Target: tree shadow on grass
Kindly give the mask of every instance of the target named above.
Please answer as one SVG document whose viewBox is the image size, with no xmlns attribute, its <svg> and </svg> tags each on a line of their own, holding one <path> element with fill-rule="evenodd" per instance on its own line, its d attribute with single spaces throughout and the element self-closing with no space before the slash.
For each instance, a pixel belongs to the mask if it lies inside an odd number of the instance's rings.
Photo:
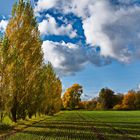
<svg viewBox="0 0 140 140">
<path fill-rule="evenodd" d="M 90 124 L 78 123 L 74 124 L 76 123 L 72 124 L 74 123 L 64 123 L 60 122 L 62 123 L 58 122 L 57 123 L 55 122 L 56 123 L 51 122 L 50 124 L 49 122 L 47 123 L 44 124 L 44 123 L 34 125 L 31 127 L 37 128 L 35 127 L 40 128 L 52 129 L 63 130 L 73 130 L 80 131 L 91 132 L 93 127 L 97 128 L 100 132 L 108 133 L 109 131 L 112 135 L 114 129 L 116 135 L 117 134 L 130 134 L 139 135 L 139 130 L 138 128 L 133 126 L 132 128 L 131 126 L 129 127 L 128 125 L 124 127 L 123 126 L 123 125 L 118 126 L 120 125 L 113 126 L 110 124 L 111 125 L 106 125 L 103 123 L 98 124 L 100 125 L 96 124 L 96 126 L 94 123 Z"/>
<path fill-rule="evenodd" d="M 21 132 L 25 134 L 35 135 L 43 137 L 47 137 L 46 138 L 48 137 L 51 138 L 49 137 L 54 138 L 56 139 L 57 138 L 61 139 L 60 138 L 72 139 L 85 140 L 95 140 L 97 139 L 95 135 L 91 133 L 77 133 L 69 131 L 60 131 L 62 132 L 58 131 L 23 131 L 25 132 Z"/>
<path fill-rule="evenodd" d="M 52 131 L 48 130 L 50 131 L 26 131 L 22 132 L 23 134 L 36 135 L 40 137 L 44 137 L 42 138 L 47 139 L 48 137 L 54 139 L 58 140 L 57 139 L 61 140 L 59 139 L 63 138 L 69 139 L 82 140 L 97 140 L 97 138 L 95 134 L 90 132 L 83 132 L 85 131 L 81 132 L 73 132 L 69 130 L 65 131 L 55 131 L 57 130 Z M 107 140 L 111 138 L 113 140 L 124 140 L 124 137 L 122 135 L 112 134 L 105 132 L 104 132 L 106 135 L 108 139 L 105 140 Z M 135 140 L 135 138 L 132 139 Z"/>
<path fill-rule="evenodd" d="M 31 127 L 35 127 L 42 128 L 55 129 L 68 130 L 72 130 L 85 131 L 91 131 L 91 127 L 89 126 L 72 126 L 74 125 L 68 126 L 67 124 L 67 126 L 63 124 L 64 125 L 49 125 L 45 126 L 35 125 Z"/>
<path fill-rule="evenodd" d="M 94 126 L 94 127 L 97 131 L 94 131 L 93 127 L 89 126 L 81 125 L 83 126 L 66 126 L 65 124 L 57 125 L 52 124 L 50 125 L 45 126 L 39 125 L 32 126 L 32 128 L 41 128 L 45 129 L 46 127 L 46 131 L 45 131 L 42 133 L 41 134 L 49 135 L 48 134 L 48 133 L 53 132 L 53 134 L 57 135 L 58 134 L 63 134 L 64 132 L 71 135 L 72 132 L 72 135 L 76 133 L 78 133 L 79 136 L 79 134 L 83 136 L 81 137 L 87 137 L 86 135 L 88 134 L 88 138 L 90 136 L 92 135 L 93 136 L 94 134 L 94 137 L 98 135 L 99 134 L 104 135 L 108 134 L 109 135 L 114 135 L 112 134 L 118 135 L 116 134 L 120 135 L 120 133 L 121 132 L 117 131 L 115 133 L 111 130 L 113 129 L 108 127 L 102 126 L 103 127 L 99 126 L 95 126 L 97 127 Z M 24 131 L 25 134 L 25 132 L 27 133 L 32 132 L 32 134 L 36 134 L 36 132 L 34 131 Z M 39 132 L 38 132 L 39 134 L 41 133 Z"/>
</svg>

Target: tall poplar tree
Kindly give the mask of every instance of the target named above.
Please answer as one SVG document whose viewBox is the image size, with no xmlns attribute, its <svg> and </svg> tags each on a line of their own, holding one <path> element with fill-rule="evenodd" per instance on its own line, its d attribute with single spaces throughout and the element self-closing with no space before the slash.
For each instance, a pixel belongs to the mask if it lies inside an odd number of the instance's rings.
<svg viewBox="0 0 140 140">
<path fill-rule="evenodd" d="M 49 63 L 43 67 L 44 79 L 44 83 L 43 81 L 44 87 L 44 94 L 45 96 L 43 104 L 44 109 L 44 113 L 48 115 L 52 115 L 59 111 L 61 107 L 61 98 L 62 88 L 62 84 L 60 80 L 56 74 L 51 63 Z"/>
<path fill-rule="evenodd" d="M 36 85 L 36 81 L 35 79 L 41 66 L 43 56 L 41 48 L 42 43 L 40 39 L 40 34 L 38 30 L 38 26 L 36 20 L 34 16 L 33 10 L 29 2 L 24 2 L 23 0 L 19 0 L 19 2 L 14 5 L 13 8 L 12 12 L 12 16 L 6 29 L 6 35 L 9 41 L 10 49 L 11 56 L 13 61 L 9 64 L 10 84 L 11 93 L 12 97 L 11 104 L 11 111 L 12 117 L 15 122 L 17 121 L 17 118 L 21 118 L 26 116 L 26 110 L 29 110 L 30 104 L 28 105 L 29 101 L 32 101 L 32 97 L 36 94 L 34 89 L 34 85 Z"/>
<path fill-rule="evenodd" d="M 9 81 L 8 78 L 7 68 L 9 61 L 9 52 L 8 54 L 9 44 L 8 40 L 5 36 L 2 40 L 1 38 L 0 45 L 0 121 L 2 122 L 3 119 L 5 115 L 5 112 L 8 101 L 8 88 L 7 86 Z"/>
</svg>

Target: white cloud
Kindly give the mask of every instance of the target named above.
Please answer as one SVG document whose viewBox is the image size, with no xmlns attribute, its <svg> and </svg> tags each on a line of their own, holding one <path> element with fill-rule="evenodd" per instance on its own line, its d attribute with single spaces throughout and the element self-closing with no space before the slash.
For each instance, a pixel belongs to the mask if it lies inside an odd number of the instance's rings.
<svg viewBox="0 0 140 140">
<path fill-rule="evenodd" d="M 57 22 L 56 22 L 55 18 L 47 14 L 46 17 L 48 19 L 44 19 L 43 21 L 39 23 L 39 29 L 42 35 L 66 35 L 70 37 L 70 38 L 74 38 L 78 35 L 77 34 L 75 30 L 74 31 L 72 25 L 70 24 L 58 26 Z"/>
<path fill-rule="evenodd" d="M 0 23 L 0 32 L 4 33 L 6 29 L 8 22 L 8 20 L 1 20 Z"/>
<path fill-rule="evenodd" d="M 81 96 L 82 101 L 88 101 L 93 99 L 93 97 L 89 95 L 87 95 L 83 93 Z"/>
<path fill-rule="evenodd" d="M 51 59 L 51 61 L 56 67 L 60 68 L 61 65 L 65 71 L 71 71 L 73 72 L 75 68 L 71 69 L 69 66 L 73 61 L 75 65 L 73 65 L 70 67 L 74 67 L 78 68 L 75 71 L 79 71 L 85 62 L 90 62 L 94 64 L 99 66 L 104 65 L 110 63 L 111 59 L 115 59 L 121 62 L 125 63 L 129 63 L 134 60 L 140 58 L 140 23 L 139 25 L 140 17 L 140 6 L 135 5 L 129 5 L 135 2 L 130 0 L 118 0 L 120 5 L 113 5 L 110 0 L 52 0 L 39 0 L 36 8 L 38 13 L 51 8 L 57 9 L 59 11 L 64 15 L 72 13 L 78 17 L 81 18 L 85 36 L 86 38 L 86 43 L 93 47 L 89 49 L 85 45 L 85 51 L 78 46 L 76 51 L 67 47 L 72 45 L 68 45 L 61 43 L 56 43 L 52 42 L 49 48 L 50 53 L 47 55 L 55 54 L 56 60 Z M 76 35 L 71 35 L 74 30 L 68 25 L 64 27 L 58 26 L 54 18 L 51 17 L 49 22 L 46 20 L 42 21 L 40 29 L 43 34 L 48 34 L 52 33 L 57 35 L 64 34 L 74 36 Z M 100 52 L 98 55 L 95 50 L 95 46 L 100 46 Z M 83 62 L 75 61 L 77 58 L 76 53 L 78 53 L 80 58 Z M 50 42 L 46 40 L 45 44 Z M 127 4 L 124 6 L 120 4 Z M 58 56 L 61 56 L 59 60 Z M 48 44 L 44 46 L 49 46 Z M 81 57 L 80 53 L 83 55 Z M 82 54 L 80 51 L 82 50 Z"/>
<path fill-rule="evenodd" d="M 45 10 L 51 8 L 55 6 L 59 0 L 38 0 L 37 5 L 35 8 L 35 12 L 37 12 Z"/>
<path fill-rule="evenodd" d="M 82 18 L 83 27 L 86 38 L 86 40 L 87 44 L 91 44 L 93 46 L 98 44 L 101 48 L 101 55 L 106 57 L 110 57 L 118 60 L 122 62 L 127 63 L 136 58 L 140 56 L 139 51 L 140 53 L 140 41 L 139 37 L 140 31 L 140 23 L 139 25 L 140 17 L 140 7 L 139 7 L 135 5 L 127 7 L 122 6 L 118 7 L 116 7 L 110 3 L 110 0 L 68 0 L 70 1 L 62 0 L 53 0 L 50 5 L 49 7 L 42 6 L 41 10 L 46 9 L 53 8 L 57 9 L 61 11 L 65 14 L 69 13 L 73 13 L 79 17 Z M 119 0 L 120 4 L 128 4 L 132 3 L 132 1 L 124 0 L 123 1 Z M 46 3 L 51 1 L 47 0 L 46 1 Z"/>
<path fill-rule="evenodd" d="M 50 61 L 54 67 L 60 75 L 66 75 L 73 74 L 77 71 L 81 70 L 85 64 L 87 60 L 85 58 L 85 53 L 83 49 L 77 45 L 75 44 L 70 43 L 60 42 L 44 41 L 42 46 L 44 54 L 45 61 Z"/>
<path fill-rule="evenodd" d="M 116 59 L 122 62 L 128 63 L 136 57 L 140 55 L 140 54 L 136 53 L 140 50 L 140 41 L 139 39 L 140 27 L 139 23 L 140 19 L 140 7 L 136 7 L 120 8 L 116 10 L 109 2 L 110 1 L 106 1 L 98 0 L 92 7 L 91 13 L 89 17 L 83 20 L 83 27 L 85 32 L 86 38 L 87 43 L 94 45 L 99 45 L 101 48 L 101 55 L 106 56 L 108 56 Z"/>
<path fill-rule="evenodd" d="M 68 43 L 62 42 L 44 41 L 42 47 L 44 54 L 44 58 L 46 62 L 49 61 L 50 61 L 56 70 L 60 75 L 67 75 L 74 74 L 74 73 L 79 71 L 82 70 L 87 63 L 91 63 L 98 66 L 105 65 L 106 65 L 111 62 L 107 59 L 105 59 L 98 54 L 97 55 L 96 50 L 90 47 L 89 48 L 85 48 L 77 44 Z"/>
</svg>

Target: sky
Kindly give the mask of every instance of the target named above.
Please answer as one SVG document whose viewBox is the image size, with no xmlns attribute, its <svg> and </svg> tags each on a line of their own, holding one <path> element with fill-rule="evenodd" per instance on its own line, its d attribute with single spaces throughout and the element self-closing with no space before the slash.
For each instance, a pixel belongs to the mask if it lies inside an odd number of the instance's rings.
<svg viewBox="0 0 140 140">
<path fill-rule="evenodd" d="M 46 62 L 50 61 L 54 67 L 57 73 L 61 78 L 63 85 L 64 90 L 73 84 L 78 83 L 82 85 L 84 90 L 85 97 L 92 97 L 96 96 L 101 88 L 106 87 L 113 89 L 115 92 L 124 93 L 131 89 L 136 89 L 140 87 L 140 26 L 140 0 L 31 0 L 32 4 L 34 8 L 35 15 L 37 19 L 42 40 L 43 40 L 42 48 L 44 53 L 44 61 Z M 18 0 L 0 0 L 0 34 L 3 34 L 8 23 L 10 17 L 12 5 Z"/>
</svg>

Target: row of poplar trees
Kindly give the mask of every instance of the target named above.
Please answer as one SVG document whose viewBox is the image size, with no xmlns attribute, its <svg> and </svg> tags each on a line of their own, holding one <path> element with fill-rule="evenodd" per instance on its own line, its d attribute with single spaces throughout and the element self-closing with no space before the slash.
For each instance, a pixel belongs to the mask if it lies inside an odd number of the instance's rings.
<svg viewBox="0 0 140 140">
<path fill-rule="evenodd" d="M 47 114 L 52 115 L 60 110 L 61 103 L 61 97 L 62 87 L 61 82 L 54 70 L 51 64 L 49 63 L 45 65 L 43 59 L 43 53 L 41 48 L 42 42 L 40 38 L 40 34 L 38 30 L 38 25 L 35 18 L 32 6 L 31 6 L 30 2 L 24 2 L 23 0 L 19 0 L 19 2 L 14 5 L 12 11 L 12 16 L 9 22 L 4 35 L 0 42 L 0 116 L 2 121 L 3 117 L 8 114 L 15 123 L 19 119 L 24 119 L 28 116 L 30 119 L 33 115 L 37 114 Z"/>
</svg>

